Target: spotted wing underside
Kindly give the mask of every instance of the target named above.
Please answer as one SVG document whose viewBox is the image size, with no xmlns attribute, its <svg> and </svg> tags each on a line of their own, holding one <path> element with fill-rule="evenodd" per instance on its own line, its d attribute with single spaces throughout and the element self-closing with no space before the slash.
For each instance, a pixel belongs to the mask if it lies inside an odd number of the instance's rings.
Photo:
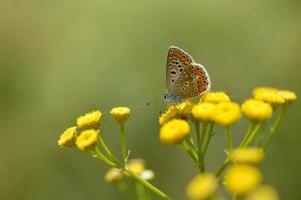
<svg viewBox="0 0 301 200">
<path fill-rule="evenodd" d="M 194 63 L 194 61 L 193 59 L 188 53 L 181 49 L 177 47 L 171 46 L 168 51 L 167 61 L 166 68 L 166 85 L 168 92 L 173 93 L 174 95 L 175 91 L 174 92 L 175 87 L 174 86 L 176 81 L 180 75 L 184 70 L 184 69 L 192 63 Z"/>
<path fill-rule="evenodd" d="M 186 67 L 177 78 L 175 81 L 174 88 L 172 89 L 179 98 L 183 99 L 187 99 L 195 97 L 204 93 L 210 89 L 210 79 L 208 74 L 206 70 L 202 65 L 196 63 L 192 63 Z"/>
</svg>

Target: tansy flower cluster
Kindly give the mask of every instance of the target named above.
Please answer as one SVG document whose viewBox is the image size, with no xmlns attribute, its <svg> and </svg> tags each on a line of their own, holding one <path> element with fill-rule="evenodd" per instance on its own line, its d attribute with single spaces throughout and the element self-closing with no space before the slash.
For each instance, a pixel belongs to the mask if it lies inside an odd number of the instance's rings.
<svg viewBox="0 0 301 200">
<path fill-rule="evenodd" d="M 208 92 L 195 103 L 188 101 L 184 101 L 178 104 L 169 105 L 164 113 L 159 116 L 159 123 L 158 138 L 163 144 L 180 147 L 191 159 L 192 163 L 196 168 L 195 174 L 187 184 L 186 189 L 181 188 L 190 200 L 227 200 L 230 195 L 232 200 L 279 200 L 279 195 L 273 187 L 265 183 L 259 166 L 267 154 L 267 150 L 275 136 L 280 125 L 285 116 L 287 110 L 297 98 L 295 92 L 269 87 L 258 87 L 253 90 L 252 95 L 242 102 L 237 102 L 230 98 L 225 91 Z M 136 200 L 151 200 L 152 196 L 149 191 L 161 198 L 166 200 L 177 199 L 171 197 L 150 182 L 155 176 L 154 172 L 146 167 L 146 162 L 142 158 L 130 159 L 130 152 L 127 145 L 127 136 L 125 132 L 125 125 L 131 114 L 130 107 L 115 107 L 109 112 L 120 128 L 119 138 L 120 142 L 120 155 L 113 154 L 110 148 L 103 139 L 100 126 L 103 115 L 101 111 L 97 110 L 87 113 L 77 118 L 76 123 L 61 134 L 57 142 L 60 147 L 76 148 L 101 161 L 110 168 L 104 176 L 105 181 L 113 184 L 128 197 L 132 187 L 136 190 Z M 222 130 L 224 134 L 224 152 L 221 152 L 225 157 L 223 162 L 216 168 L 208 168 L 206 156 L 215 135 L 220 134 L 217 130 Z M 249 125 L 237 133 L 233 133 L 233 127 L 243 119 L 248 121 Z M 234 143 L 232 138 L 233 134 L 238 135 L 242 140 L 238 143 Z M 227 191 L 228 196 L 223 197 L 224 193 L 220 191 Z M 223 128 L 216 130 L 216 125 Z"/>
<path fill-rule="evenodd" d="M 65 130 L 60 136 L 57 142 L 60 147 L 75 147 L 78 149 L 87 153 L 93 157 L 98 159 L 108 166 L 110 168 L 104 177 L 105 181 L 113 184 L 127 196 L 129 187 L 134 183 L 137 192 L 137 196 L 145 195 L 149 195 L 149 191 L 152 191 L 160 197 L 164 199 L 171 199 L 165 194 L 149 182 L 154 178 L 155 174 L 152 170 L 146 169 L 146 165 L 144 159 L 129 159 L 129 152 L 127 148 L 125 129 L 125 123 L 129 118 L 131 110 L 127 107 L 113 107 L 110 112 L 111 115 L 119 125 L 120 129 L 120 133 L 119 135 L 120 139 L 121 153 L 120 158 L 112 153 L 111 149 L 108 146 L 103 139 L 100 129 L 101 119 L 103 115 L 101 111 L 97 110 L 89 112 L 81 116 L 76 119 L 76 126 L 73 126 Z M 187 108 L 185 103 L 178 108 L 184 111 L 185 113 Z M 177 125 L 173 127 L 177 129 Z"/>
<path fill-rule="evenodd" d="M 273 200 L 279 199 L 276 191 L 270 186 L 262 186 L 262 174 L 258 166 L 260 162 L 264 159 L 264 155 L 282 120 L 286 110 L 296 99 L 295 92 L 268 87 L 258 87 L 253 90 L 253 96 L 244 101 L 241 105 L 233 101 L 224 91 L 212 92 L 206 93 L 197 104 L 184 102 L 192 107 L 191 112 L 183 115 L 179 109 L 176 109 L 178 105 L 173 105 L 167 108 L 166 112 L 160 116 L 159 121 L 160 127 L 160 139 L 163 143 L 168 144 L 179 145 L 191 158 L 199 170 L 199 175 L 195 176 L 188 185 L 186 191 L 189 199 L 194 200 L 219 199 L 220 195 L 217 189 L 220 184 L 225 187 L 234 198 L 247 199 L 260 199 L 260 195 L 268 195 Z M 205 161 L 205 157 L 211 141 L 214 135 L 216 134 L 214 128 L 217 124 L 225 128 L 225 141 L 226 157 L 224 162 L 216 172 L 206 169 Z M 249 122 L 249 126 L 245 133 L 239 133 L 243 139 L 239 144 L 234 145 L 232 139 L 232 127 L 241 120 L 243 115 Z M 272 119 L 272 115 L 276 115 L 275 120 L 271 122 L 271 127 L 267 127 L 267 121 Z"/>
</svg>

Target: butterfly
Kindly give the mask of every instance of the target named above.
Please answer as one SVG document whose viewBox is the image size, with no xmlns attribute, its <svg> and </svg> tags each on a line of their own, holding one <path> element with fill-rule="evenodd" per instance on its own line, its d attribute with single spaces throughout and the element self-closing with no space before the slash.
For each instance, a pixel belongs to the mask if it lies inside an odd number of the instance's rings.
<svg viewBox="0 0 301 200">
<path fill-rule="evenodd" d="M 189 54 L 183 50 L 175 46 L 171 46 L 168 51 L 166 69 L 166 84 L 167 92 L 163 96 L 164 100 L 169 103 L 178 103 L 186 99 L 189 99 L 203 94 L 210 90 L 211 84 L 210 78 L 208 73 L 204 66 L 195 62 Z"/>
</svg>

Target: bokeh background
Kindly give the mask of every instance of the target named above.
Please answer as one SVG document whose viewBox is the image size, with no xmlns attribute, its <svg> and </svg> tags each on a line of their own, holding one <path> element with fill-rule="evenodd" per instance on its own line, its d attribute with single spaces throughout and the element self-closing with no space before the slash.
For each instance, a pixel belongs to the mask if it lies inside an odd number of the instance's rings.
<svg viewBox="0 0 301 200">
<path fill-rule="evenodd" d="M 111 185 L 104 182 L 103 177 L 107 169 L 103 164 L 74 149 L 59 149 L 56 143 L 59 134 L 67 127 L 73 125 L 77 116 L 93 109 L 100 109 L 105 113 L 101 127 L 102 134 L 115 153 L 119 153 L 117 125 L 107 113 L 114 106 L 124 105 L 132 107 L 132 115 L 127 124 L 128 143 L 132 151 L 131 156 L 146 158 L 148 167 L 156 172 L 155 184 L 176 199 L 185 199 L 185 187 L 190 178 L 197 173 L 189 158 L 178 148 L 161 144 L 158 138 L 158 116 L 162 102 L 158 99 L 165 90 L 165 68 L 167 48 L 171 45 L 176 45 L 191 53 L 195 60 L 205 65 L 210 73 L 214 90 L 224 90 L 230 94 L 232 99 L 239 102 L 250 96 L 253 87 L 265 85 L 294 90 L 299 96 L 301 91 L 301 2 L 297 0 L 276 1 L 272 0 L 209 0 L 199 1 L 135 0 L 131 1 L 103 0 L 55 0 L 49 1 L 23 0 L 0 0 L 0 199 L 18 200 L 89 199 L 123 199 L 122 195 Z M 299 127 L 301 106 L 297 101 L 291 108 L 274 141 L 262 166 L 264 174 L 264 182 L 275 186 L 283 199 L 301 199 L 300 183 L 301 173 L 300 145 L 301 141 Z M 220 131 L 215 137 L 207 158 L 209 168 L 214 171 L 224 158 L 223 149 L 225 145 L 224 134 Z M 244 121 L 235 127 L 235 140 L 237 144 L 248 123 Z M 152 102 L 151 106 L 144 106 L 148 102 Z"/>
</svg>

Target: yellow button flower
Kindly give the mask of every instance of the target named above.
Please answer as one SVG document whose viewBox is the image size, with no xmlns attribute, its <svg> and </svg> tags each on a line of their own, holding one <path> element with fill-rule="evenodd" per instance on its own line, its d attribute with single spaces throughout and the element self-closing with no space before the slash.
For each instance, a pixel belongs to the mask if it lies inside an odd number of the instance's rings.
<svg viewBox="0 0 301 200">
<path fill-rule="evenodd" d="M 176 118 L 177 115 L 179 111 L 177 107 L 174 105 L 173 105 L 169 107 L 166 112 L 162 114 L 159 118 L 159 123 L 161 126 L 166 123 L 172 119 Z"/>
<path fill-rule="evenodd" d="M 279 94 L 278 93 L 278 89 L 274 88 L 264 87 L 258 87 L 253 90 L 253 95 L 255 99 L 263 101 L 269 103 L 273 106 L 277 106 L 281 104 L 285 103 L 285 99 Z"/>
<path fill-rule="evenodd" d="M 246 200 L 278 200 L 280 199 L 278 194 L 276 190 L 271 186 L 265 185 L 263 185 L 256 189 L 247 196 Z"/>
<path fill-rule="evenodd" d="M 98 129 L 100 124 L 101 116 L 102 118 L 102 114 L 99 110 L 95 110 L 97 111 L 94 111 L 87 113 L 84 115 L 77 118 L 77 126 L 80 128 L 88 129 L 89 128 Z"/>
<path fill-rule="evenodd" d="M 211 103 L 203 102 L 204 103 L 200 103 L 194 106 L 192 110 L 192 114 L 194 117 L 195 118 L 201 121 L 208 121 L 212 119 L 212 115 L 215 107 L 215 104 Z"/>
<path fill-rule="evenodd" d="M 104 178 L 106 182 L 112 182 L 114 183 L 120 181 L 122 178 L 122 174 L 120 170 L 120 169 L 115 168 L 111 168 L 105 175 L 105 178 Z"/>
<path fill-rule="evenodd" d="M 179 143 L 189 134 L 190 128 L 188 122 L 187 122 L 184 120 L 177 119 L 173 119 L 162 126 L 160 130 L 160 139 L 163 143 L 170 144 L 175 144 Z"/>
<path fill-rule="evenodd" d="M 136 158 L 138 159 L 133 159 L 129 160 L 127 164 L 128 168 L 132 170 L 134 173 L 138 174 L 142 173 L 145 169 L 145 161 L 142 159 Z M 131 175 L 126 172 L 124 172 L 124 175 L 129 176 Z"/>
<path fill-rule="evenodd" d="M 262 177 L 261 173 L 256 167 L 249 165 L 242 164 L 238 164 L 231 167 L 226 171 L 225 176 L 225 185 L 226 187 L 231 193 L 241 195 L 241 194 L 245 194 L 251 191 L 256 188 L 261 181 L 261 177 Z"/>
<path fill-rule="evenodd" d="M 264 159 L 264 153 L 262 149 L 260 148 L 252 147 L 248 147 L 246 148 L 239 148 L 234 150 L 231 155 L 231 160 L 234 162 L 245 163 L 249 163 L 256 164 L 260 162 Z"/>
<path fill-rule="evenodd" d="M 246 100 L 242 105 L 242 111 L 247 118 L 252 121 L 257 122 L 263 121 L 268 119 L 272 116 L 272 112 L 273 110 L 270 104 L 266 103 L 265 102 L 253 99 L 248 99 L 250 100 Z"/>
<path fill-rule="evenodd" d="M 193 104 L 189 101 L 185 101 L 177 105 L 176 106 L 180 113 L 184 115 L 188 115 L 190 114 L 193 107 Z"/>
<path fill-rule="evenodd" d="M 122 123 L 126 121 L 128 118 L 130 113 L 130 109 L 127 107 L 117 107 L 113 108 L 110 112 L 110 113 L 118 123 Z"/>
<path fill-rule="evenodd" d="M 159 123 L 161 126 L 172 119 L 185 117 L 191 114 L 191 109 L 193 108 L 193 104 L 191 102 L 187 101 L 181 103 L 180 104 L 174 105 L 169 106 L 166 112 L 162 114 L 159 118 Z"/>
<path fill-rule="evenodd" d="M 85 151 L 83 150 L 88 150 L 93 149 L 96 145 L 98 141 L 99 137 L 99 130 L 89 129 L 81 132 L 81 133 L 77 138 L 75 143 L 78 148 L 79 149 Z"/>
<path fill-rule="evenodd" d="M 209 173 L 205 173 L 197 176 L 191 180 L 191 181 L 188 185 L 186 191 L 187 195 L 190 200 L 202 200 L 207 199 L 213 195 L 216 192 L 217 188 L 217 183 L 216 179 L 214 175 Z"/>
<path fill-rule="evenodd" d="M 73 147 L 75 145 L 75 141 L 77 137 L 77 130 L 76 132 L 77 127 L 70 127 L 61 134 L 59 140 L 57 141 L 58 145 L 62 148 L 63 147 Z"/>
<path fill-rule="evenodd" d="M 297 97 L 295 93 L 291 91 L 285 90 L 280 90 L 279 89 L 278 94 L 283 97 L 286 103 L 291 103 L 295 101 Z"/>
<path fill-rule="evenodd" d="M 145 170 L 145 161 L 142 159 L 136 158 L 138 159 L 132 159 L 128 161 L 128 167 L 134 172 L 138 174 L 139 173 L 140 173 Z"/>
<path fill-rule="evenodd" d="M 222 102 L 229 102 L 230 100 L 229 96 L 224 92 L 222 91 L 218 91 L 220 92 L 207 92 L 200 101 L 203 102 L 215 103 L 216 104 Z"/>
<path fill-rule="evenodd" d="M 278 91 L 278 89 L 277 88 L 269 87 L 257 87 L 253 89 L 253 96 L 255 96 L 262 93 L 277 93 Z"/>
<path fill-rule="evenodd" d="M 239 120 L 241 115 L 240 110 L 240 108 L 238 104 L 233 102 L 222 102 L 218 104 L 217 104 L 213 112 L 213 120 L 218 123 L 224 126 L 229 126 L 233 124 Z"/>
</svg>

